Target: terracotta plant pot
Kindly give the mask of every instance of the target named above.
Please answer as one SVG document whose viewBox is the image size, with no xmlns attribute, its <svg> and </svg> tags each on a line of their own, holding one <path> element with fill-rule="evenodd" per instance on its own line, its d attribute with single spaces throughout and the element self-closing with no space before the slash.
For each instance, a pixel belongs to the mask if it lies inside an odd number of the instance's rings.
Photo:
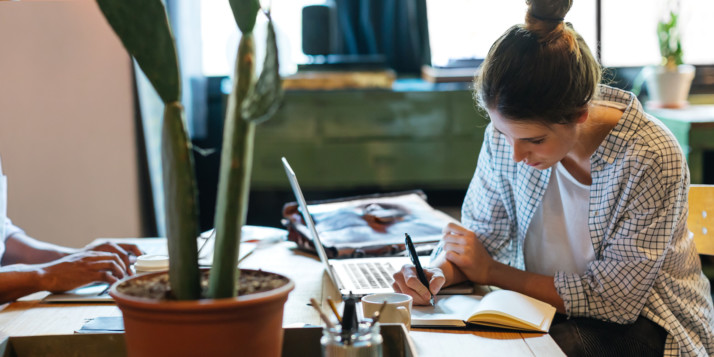
<svg viewBox="0 0 714 357">
<path fill-rule="evenodd" d="M 168 272 L 157 272 L 135 276 L 113 285 L 110 292 L 123 314 L 127 354 L 132 357 L 145 356 L 280 356 L 283 336 L 283 308 L 289 293 L 294 287 L 294 281 L 282 276 L 288 282 L 284 285 L 272 290 L 226 299 L 186 301 L 161 301 L 131 296 L 116 290 L 118 286 L 134 279 L 148 279 Z M 281 276 L 273 273 L 260 272 L 266 274 Z"/>
</svg>

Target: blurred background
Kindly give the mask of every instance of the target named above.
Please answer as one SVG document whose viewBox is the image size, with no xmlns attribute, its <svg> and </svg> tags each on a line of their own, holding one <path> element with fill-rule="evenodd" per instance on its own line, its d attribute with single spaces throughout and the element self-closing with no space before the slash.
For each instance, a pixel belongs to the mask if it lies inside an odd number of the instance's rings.
<svg viewBox="0 0 714 357">
<path fill-rule="evenodd" d="M 309 201 L 356 195 L 422 189 L 431 204 L 458 218 L 461 203 L 474 170 L 487 119 L 472 103 L 471 82 L 491 44 L 509 27 L 523 21 L 526 10 L 525 0 L 276 0 L 260 2 L 270 10 L 275 24 L 286 91 L 285 102 L 276 117 L 258 126 L 248 224 L 281 227 L 282 204 L 294 200 L 279 159 L 284 156 L 290 160 Z M 0 1 L 0 154 L 9 186 L 8 216 L 35 238 L 78 247 L 98 237 L 142 237 L 163 236 L 163 207 L 160 174 L 159 135 L 162 105 L 103 18 L 93 0 L 25 1 Z M 188 124 L 195 151 L 202 230 L 212 228 L 224 115 L 239 35 L 227 0 L 165 1 L 178 46 Z M 642 67 L 661 64 L 657 32 L 658 21 L 669 14 L 671 2 L 644 0 L 576 0 L 566 19 L 580 33 L 606 69 L 607 83 L 630 90 L 637 84 Z M 714 105 L 714 28 L 709 24 L 714 5 L 710 0 L 678 0 L 684 62 L 697 68 L 689 93 L 690 105 Z M 711 131 L 698 131 L 674 121 L 672 128 L 689 157 L 693 183 L 714 183 Z M 265 35 L 266 16 L 260 15 L 255 34 L 260 45 Z M 712 111 L 703 111 L 697 120 L 714 123 Z M 647 101 L 647 89 L 638 92 L 643 103 Z M 257 46 L 259 59 L 264 48 Z"/>
</svg>

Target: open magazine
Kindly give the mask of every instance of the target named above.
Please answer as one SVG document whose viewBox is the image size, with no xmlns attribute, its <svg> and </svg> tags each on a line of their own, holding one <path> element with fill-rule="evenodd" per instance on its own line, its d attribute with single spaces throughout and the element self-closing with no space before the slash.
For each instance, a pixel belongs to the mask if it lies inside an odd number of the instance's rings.
<svg viewBox="0 0 714 357">
<path fill-rule="evenodd" d="M 311 213 L 321 240 L 329 258 L 384 256 L 394 255 L 404 251 L 404 234 L 408 233 L 422 256 L 427 249 L 434 246 L 442 238 L 442 229 L 450 222 L 457 222 L 454 218 L 434 208 L 427 203 L 425 194 L 421 190 L 341 198 L 332 200 L 314 201 L 308 202 L 308 209 Z M 289 229 L 288 239 L 296 242 L 301 249 L 315 252 L 314 245 L 309 232 L 295 202 L 290 202 L 283 206 L 283 224 Z"/>
</svg>

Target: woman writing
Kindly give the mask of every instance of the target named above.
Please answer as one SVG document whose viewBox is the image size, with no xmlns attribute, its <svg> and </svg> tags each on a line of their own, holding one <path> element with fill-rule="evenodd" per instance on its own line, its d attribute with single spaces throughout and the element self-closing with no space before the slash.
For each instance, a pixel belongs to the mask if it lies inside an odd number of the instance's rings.
<svg viewBox="0 0 714 357">
<path fill-rule="evenodd" d="M 475 100 L 490 116 L 476 170 L 462 206 L 462 225 L 451 224 L 444 229 L 443 240 L 432 256 L 432 268 L 427 269 L 432 294 L 444 286 L 466 281 L 517 291 L 554 305 L 559 312 L 549 334 L 568 355 L 706 356 L 714 353 L 714 314 L 708 281 L 702 273 L 699 259 L 686 225 L 689 171 L 677 141 L 663 125 L 643 112 L 641 104 L 633 94 L 600 84 L 602 70 L 580 35 L 562 21 L 573 0 L 531 0 L 524 24 L 511 27 L 495 42 L 483 64 L 476 83 Z M 412 266 L 405 266 L 395 277 L 394 290 L 410 294 L 418 305 L 428 302 L 429 292 L 418 280 Z"/>
</svg>

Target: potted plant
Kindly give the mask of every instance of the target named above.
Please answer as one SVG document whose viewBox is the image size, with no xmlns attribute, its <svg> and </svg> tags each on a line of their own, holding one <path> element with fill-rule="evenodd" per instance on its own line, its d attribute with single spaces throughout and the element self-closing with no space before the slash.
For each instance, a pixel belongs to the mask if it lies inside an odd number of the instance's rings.
<svg viewBox="0 0 714 357">
<path fill-rule="evenodd" d="M 229 0 L 236 22 L 242 34 L 237 55 L 233 89 L 230 95 L 226 114 L 215 222 L 216 239 L 211 270 L 199 270 L 196 238 L 198 234 L 197 196 L 192 157 L 180 96 L 180 76 L 175 44 L 162 0 L 97 0 L 103 14 L 128 51 L 151 82 L 165 105 L 162 129 L 162 161 L 169 262 L 169 271 L 135 276 L 114 284 L 110 291 L 124 317 L 127 348 L 129 355 L 226 355 L 277 356 L 281 353 L 283 305 L 295 284 L 286 277 L 261 271 L 239 270 L 236 265 L 242 228 L 246 217 L 253 153 L 253 141 L 256 124 L 272 116 L 282 100 L 282 88 L 279 74 L 275 35 L 268 12 L 268 32 L 264 65 L 259 78 L 255 79 L 255 47 L 253 31 L 260 8 L 259 0 Z M 251 286 L 257 286 L 256 292 L 244 291 Z M 240 283 L 251 279 L 250 285 Z"/>
<path fill-rule="evenodd" d="M 685 106 L 695 71 L 694 66 L 683 63 L 683 54 L 679 24 L 679 0 L 668 0 L 665 15 L 658 23 L 657 31 L 661 60 L 660 66 L 648 66 L 643 69 L 651 105 L 668 108 L 679 108 Z"/>
</svg>

